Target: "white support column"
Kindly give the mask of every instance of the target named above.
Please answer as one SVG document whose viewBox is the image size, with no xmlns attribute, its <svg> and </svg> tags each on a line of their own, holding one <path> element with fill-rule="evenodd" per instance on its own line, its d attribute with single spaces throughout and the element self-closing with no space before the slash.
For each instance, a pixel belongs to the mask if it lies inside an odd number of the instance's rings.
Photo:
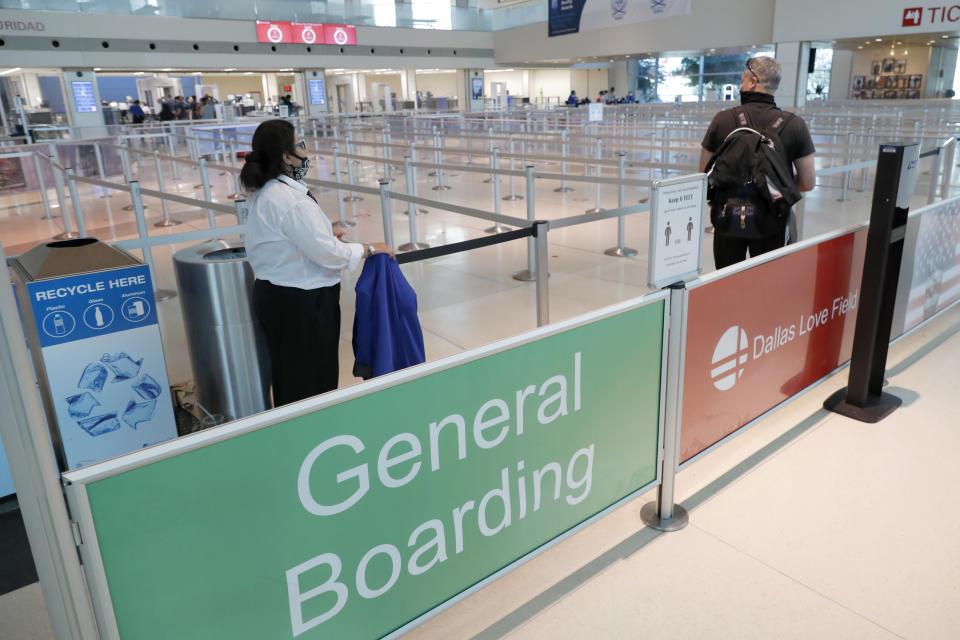
<svg viewBox="0 0 960 640">
<path fill-rule="evenodd" d="M 804 106 L 806 101 L 807 71 L 810 52 L 810 42 L 782 42 L 776 44 L 776 58 L 781 66 L 781 80 L 779 89 L 775 94 L 776 102 L 781 108 L 800 107 Z"/>
<path fill-rule="evenodd" d="M 830 78 L 829 97 L 830 101 L 849 99 L 852 85 L 852 75 L 854 52 L 845 50 L 835 49 L 833 55 Z"/>
</svg>

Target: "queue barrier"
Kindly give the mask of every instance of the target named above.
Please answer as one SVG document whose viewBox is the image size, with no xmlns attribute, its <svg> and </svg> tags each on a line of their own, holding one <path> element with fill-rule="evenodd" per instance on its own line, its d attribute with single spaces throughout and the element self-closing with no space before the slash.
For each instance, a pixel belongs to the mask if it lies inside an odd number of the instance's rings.
<svg viewBox="0 0 960 640">
<path fill-rule="evenodd" d="M 396 635 L 656 484 L 658 478 L 666 294 L 658 292 L 637 300 L 189 436 L 65 476 L 67 494 L 82 536 L 81 550 L 102 637 L 341 637 L 366 638 Z M 250 496 L 272 496 L 256 503 L 268 509 L 252 518 Z M 161 481 L 165 490 L 144 501 L 141 491 Z M 202 535 L 189 531 L 198 520 L 207 523 Z M 273 452 L 269 464 L 260 459 L 265 449 Z M 396 418 L 401 417 L 405 432 L 397 434 Z"/>
<path fill-rule="evenodd" d="M 555 506 L 577 499 L 587 477 L 593 486 L 594 453 L 580 453 L 588 446 L 576 450 L 564 475 L 559 454 L 555 466 L 520 465 L 515 456 L 528 454 L 505 448 L 499 451 L 509 459 L 489 458 L 483 452 L 489 450 L 478 443 L 471 462 L 458 465 L 469 457 L 460 455 L 462 439 L 466 452 L 468 423 L 461 413 L 439 410 L 434 420 L 414 420 L 426 436 L 393 435 L 380 446 L 379 465 L 387 469 L 377 471 L 378 485 L 369 466 L 372 458 L 360 468 L 353 456 L 366 450 L 356 446 L 370 430 L 382 441 L 389 429 L 389 420 L 377 420 L 376 415 L 406 416 L 410 411 L 422 411 L 433 402 L 463 402 L 464 394 L 473 393 L 476 379 L 484 384 L 511 384 L 504 380 L 503 371 L 530 373 L 526 366 L 551 366 L 551 358 L 570 352 L 552 345 L 544 354 L 522 353 L 517 365 L 498 362 L 484 375 L 462 373 L 471 383 L 451 383 L 450 392 L 436 393 L 431 386 L 432 396 L 407 403 L 408 398 L 392 388 L 526 344 L 525 340 L 537 343 L 541 337 L 576 342 L 574 331 L 625 316 L 656 303 L 659 304 L 659 331 L 649 332 L 654 314 L 642 323 L 648 326 L 635 333 L 637 322 L 617 332 L 604 327 L 602 338 L 590 338 L 586 343 L 614 341 L 618 362 L 623 360 L 622 349 L 640 341 L 659 344 L 658 378 L 646 386 L 659 389 L 653 480 L 633 474 L 633 492 L 604 507 L 594 505 L 599 511 L 575 524 L 582 514 L 573 515 L 574 521 L 551 521 L 548 536 L 560 535 L 658 482 L 662 490 L 681 464 L 684 466 L 753 423 L 756 419 L 797 395 L 844 363 L 852 314 L 858 302 L 858 261 L 865 227 L 854 227 L 784 248 L 759 259 L 711 274 L 689 283 L 688 289 L 670 292 L 670 305 L 666 305 L 666 293 L 661 292 L 567 322 L 541 328 L 532 333 L 440 362 L 421 366 L 75 472 L 66 478 L 74 512 L 78 517 L 79 539 L 103 637 L 118 637 L 111 634 L 110 619 L 126 622 L 115 622 L 117 630 L 127 623 L 135 624 L 142 618 L 136 607 L 151 607 L 144 620 L 155 622 L 154 629 L 167 631 L 150 616 L 164 615 L 167 622 L 171 609 L 162 605 L 171 602 L 186 609 L 178 618 L 183 624 L 211 624 L 209 603 L 200 598 L 178 598 L 185 581 L 189 586 L 208 584 L 211 576 L 219 580 L 224 576 L 204 570 L 206 563 L 230 561 L 224 584 L 240 585 L 240 600 L 217 599 L 217 606 L 235 607 L 238 620 L 247 620 L 245 617 L 258 610 L 245 608 L 242 597 L 251 591 L 261 593 L 267 587 L 274 589 L 269 598 L 258 599 L 257 606 L 271 607 L 270 624 L 283 622 L 285 634 L 299 630 L 304 634 L 315 628 L 324 632 L 348 619 L 354 609 L 345 608 L 361 603 L 357 609 L 362 624 L 377 624 L 377 619 L 386 610 L 389 614 L 384 623 L 394 635 L 429 616 L 433 605 L 442 606 L 470 591 L 471 580 L 489 580 L 550 542 L 540 539 L 504 546 L 514 559 L 494 554 L 485 556 L 478 574 L 470 574 L 466 579 L 453 560 L 465 560 L 467 545 L 494 537 L 509 527 L 504 482 L 496 486 L 496 474 L 489 474 L 490 469 L 475 471 L 471 464 L 490 460 L 495 471 L 518 474 L 510 477 L 517 481 L 516 518 L 521 520 L 519 490 L 530 491 L 526 494 L 524 518 L 535 516 L 535 470 L 542 484 L 545 478 L 557 481 L 548 488 L 559 487 L 565 477 L 570 494 L 554 500 Z M 912 211 L 907 223 L 904 264 L 911 266 L 901 272 L 901 281 L 909 284 L 898 289 L 894 331 L 907 331 L 960 299 L 960 269 L 956 257 L 960 252 L 960 197 Z M 301 511 L 322 510 L 328 494 L 317 496 L 313 463 L 322 455 L 343 469 L 337 482 L 325 477 L 335 495 L 330 500 L 348 501 L 363 486 L 363 477 L 369 480 L 364 490 L 371 492 L 378 489 L 380 498 L 365 502 L 349 521 L 351 536 L 356 529 L 368 537 L 357 540 L 358 547 L 348 554 L 337 550 L 335 540 L 327 543 L 327 521 L 318 529 L 306 524 L 289 532 L 271 530 L 268 534 L 248 535 L 250 506 L 243 500 L 252 495 L 269 495 L 278 499 L 258 501 L 258 505 L 270 505 L 269 517 L 254 518 L 264 528 L 280 510 L 304 517 Z M 471 508 L 476 516 L 483 511 L 486 533 L 477 520 L 477 531 L 468 533 L 464 529 L 468 511 L 462 496 L 449 512 L 454 526 L 452 540 L 446 522 L 434 517 L 416 526 L 425 515 L 418 512 L 410 521 L 381 517 L 383 510 L 399 504 L 417 504 L 416 498 L 395 500 L 387 488 L 433 491 L 425 465 L 430 464 L 430 474 L 449 470 L 453 465 L 463 476 L 443 485 L 466 486 L 480 477 L 494 477 L 483 497 L 473 495 Z M 162 528 L 179 517 L 208 524 L 209 518 L 184 508 L 177 496 L 195 497 L 198 481 L 212 490 L 204 499 L 224 501 L 229 504 L 227 521 L 221 531 L 208 537 L 222 543 L 202 558 L 190 545 L 163 545 L 151 536 L 170 533 Z M 215 474 L 205 470 L 257 468 L 250 464 L 230 465 L 225 462 L 199 465 L 201 468 L 184 469 L 197 452 L 234 461 L 237 454 L 249 457 L 268 449 L 263 438 L 280 435 L 280 442 L 289 444 L 302 436 L 313 439 L 288 456 L 273 462 L 289 463 L 274 474 Z M 708 433 L 698 432 L 697 405 L 690 403 L 698 394 L 748 393 L 760 375 L 766 385 L 759 387 L 763 397 L 735 415 L 717 431 L 709 424 Z M 577 415 L 575 384 L 567 384 L 563 397 L 558 396 L 561 381 L 555 375 L 541 383 L 538 396 L 542 399 L 537 418 L 558 420 Z M 434 578 L 428 591 L 430 601 L 403 608 L 407 603 L 380 608 L 398 582 L 423 575 Z M 490 432 L 505 433 L 491 450 L 511 435 L 511 431 L 522 431 L 514 425 L 514 429 L 497 430 L 507 419 L 498 419 L 500 403 L 484 402 L 474 415 L 473 441 L 489 445 Z M 332 443 L 322 451 L 316 451 L 324 443 L 314 443 L 318 430 L 309 417 L 314 409 L 331 411 L 322 416 L 323 424 L 365 425 L 356 434 L 339 434 L 354 437 Z M 51 505 L 52 519 L 61 517 L 56 506 L 57 497 L 44 479 L 36 478 L 23 468 L 15 467 L 18 478 L 27 478 L 24 491 L 29 498 L 43 493 L 45 504 Z M 10 339 L 14 332 L 4 328 L 6 338 L 0 346 L 9 350 L 16 356 L 7 360 L 13 377 L 6 374 L 7 364 L 4 365 L 3 385 L 9 388 L 23 371 L 22 343 Z M 4 441 L 12 440 L 17 452 L 28 451 L 31 459 L 46 464 L 36 446 L 31 450 L 23 444 L 20 429 L 37 430 L 18 419 L 4 425 Z M 30 415 L 40 402 L 30 395 L 36 392 L 21 385 L 12 396 L 19 404 L 11 408 L 14 416 Z M 166 470 L 172 467 L 180 474 L 171 496 L 162 496 L 156 514 L 151 511 L 156 492 L 145 493 L 159 482 L 166 487 Z M 0 315 L 4 325 L 16 328 L 15 308 L 6 287 L 0 286 Z M 765 308 L 771 312 L 765 316 L 747 317 L 750 302 L 746 295 L 762 290 Z M 606 369 L 602 378 L 617 388 L 637 374 L 637 365 L 631 361 L 628 372 L 611 376 Z M 70 586 L 61 585 L 65 596 L 80 607 L 74 607 L 81 619 L 77 624 L 82 626 L 82 600 L 75 579 Z M 327 617 L 332 609 L 317 612 L 314 597 L 330 592 L 338 609 Z M 383 522 L 401 522 L 406 526 L 399 538 L 384 541 Z M 262 634 L 264 621 L 232 635 L 232 637 L 274 637 L 273 632 Z M 788 292 L 797 299 L 796 304 L 770 304 L 769 291 Z M 247 565 L 237 559 L 281 563 L 274 577 L 269 568 L 255 567 L 244 575 Z M 306 491 L 291 491 L 311 453 L 316 453 L 306 472 Z M 146 585 L 149 593 L 142 589 L 143 575 L 159 571 L 163 579 L 155 589 L 153 585 Z M 251 539 L 273 546 L 261 553 L 252 553 L 244 544 Z M 661 502 L 656 508 L 663 521 L 668 513 L 680 513 L 673 508 L 679 506 Z M 312 545 L 311 549 L 319 554 L 294 557 L 297 543 Z M 69 573 L 79 566 L 72 564 L 68 554 L 54 558 Z M 145 535 L 128 535 L 131 522 L 144 522 Z M 584 358 L 586 351 L 575 351 L 573 370 L 594 358 Z M 353 581 L 350 587 L 322 571 L 325 568 Z M 503 501 L 502 513 L 496 510 L 491 517 L 489 509 L 494 500 Z M 184 548 L 192 574 L 176 563 L 185 561 L 180 555 Z M 239 232 L 241 228 L 202 231 L 197 234 Z M 466 585 L 446 580 L 450 572 L 467 581 Z M 191 575 L 199 576 L 195 580 L 181 580 L 171 592 L 169 588 L 173 581 Z M 414 548 L 413 555 L 402 557 L 403 539 L 410 533 L 404 554 Z M 432 452 L 428 463 L 426 442 L 437 451 L 435 464 Z M 677 433 L 664 433 L 665 425 L 677 424 Z M 342 572 L 344 557 L 356 571 Z M 548 381 L 556 379 L 557 394 L 551 394 Z M 313 585 L 325 581 L 331 588 L 319 591 Z M 372 602 L 379 615 L 370 615 L 365 607 Z M 604 419 L 591 418 L 590 424 L 608 426 Z M 142 238 L 136 241 L 147 245 L 162 239 Z M 370 638 L 382 635 L 383 629 L 370 629 Z M 591 476 L 577 475 L 589 463 Z M 653 360 L 648 349 L 643 365 L 649 366 Z M 734 310 L 725 315 L 717 312 L 726 305 Z M 372 409 L 356 401 L 369 397 Z M 460 546 L 457 546 L 457 518 L 460 518 Z M 362 411 L 358 419 L 347 413 L 357 408 Z M 549 453 L 553 449 L 538 444 L 536 450 Z M 203 514 L 218 513 L 217 509 L 203 507 Z M 55 615 L 70 617 L 54 605 Z M 402 407 L 390 407 L 387 403 L 400 400 Z M 106 572 L 117 569 L 114 578 L 107 579 Z M 344 487 L 342 483 L 356 479 L 359 483 Z M 237 479 L 248 484 L 238 491 Z M 669 332 L 671 347 L 663 348 Z M 127 188 L 133 193 L 139 189 L 131 183 Z M 12 438 L 7 437 L 11 428 L 18 429 Z M 548 494 L 541 487 L 541 503 Z M 669 454 L 669 442 L 678 444 Z M 676 411 L 667 409 L 671 398 Z M 96 637 L 78 632 L 75 637 Z M 230 532 L 242 531 L 243 535 L 231 536 Z M 697 392 L 697 386 L 713 385 Z M 149 545 L 150 553 L 143 553 L 144 545 Z M 190 448 L 190 456 L 179 456 Z M 145 512 L 142 518 L 129 515 Z M 764 370 L 774 367 L 776 375 Z M 411 471 L 419 461 L 417 474 Z M 222 625 L 224 617 L 213 621 Z M 567 376 L 577 381 L 576 373 Z M 399 481 L 395 476 L 406 471 Z M 41 442 L 33 432 L 33 441 Z M 133 503 L 134 511 L 126 510 Z"/>
</svg>

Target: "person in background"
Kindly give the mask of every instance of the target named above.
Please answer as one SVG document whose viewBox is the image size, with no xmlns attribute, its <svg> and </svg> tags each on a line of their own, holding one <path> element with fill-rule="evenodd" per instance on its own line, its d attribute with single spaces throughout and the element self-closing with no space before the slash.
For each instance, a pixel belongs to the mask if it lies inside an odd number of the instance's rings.
<svg viewBox="0 0 960 640">
<path fill-rule="evenodd" d="M 394 249 L 383 243 L 344 242 L 302 180 L 310 168 L 309 157 L 292 124 L 285 120 L 275 119 L 261 123 L 252 137 L 252 148 L 241 171 L 240 182 L 249 193 L 249 214 L 245 231 L 247 256 L 256 278 L 253 295 L 253 310 L 264 330 L 271 360 L 274 406 L 280 406 L 337 388 L 339 372 L 338 353 L 341 319 L 339 302 L 341 271 L 355 269 L 363 259 L 382 252 L 394 257 Z"/>
<path fill-rule="evenodd" d="M 601 90 L 598 95 L 597 102 L 601 104 L 604 104 L 606 100 L 606 90 Z"/>
<path fill-rule="evenodd" d="M 636 103 L 636 99 L 634 95 L 633 91 L 629 91 L 625 97 L 624 96 L 623 102 L 627 104 L 632 104 Z"/>
<path fill-rule="evenodd" d="M 211 96 L 205 96 L 202 100 L 201 115 L 201 119 L 216 119 L 217 115 L 214 100 Z"/>
<path fill-rule="evenodd" d="M 196 101 L 194 96 L 188 96 L 185 102 L 186 106 L 184 119 L 194 119 L 196 111 Z"/>
<path fill-rule="evenodd" d="M 139 100 L 134 100 L 129 108 L 129 114 L 131 117 L 133 124 L 142 124 L 144 121 L 145 115 Z"/>
<path fill-rule="evenodd" d="M 176 117 L 174 109 L 174 101 L 170 98 L 166 98 L 161 101 L 161 106 L 159 116 L 160 121 L 170 121 L 175 119 Z"/>
<path fill-rule="evenodd" d="M 752 128 L 762 131 L 783 117 L 781 109 L 777 106 L 773 95 L 781 82 L 781 66 L 775 59 L 768 57 L 755 57 L 747 60 L 741 78 L 740 96 L 742 109 Z M 801 117 L 795 116 L 788 119 L 779 134 L 780 145 L 777 150 L 787 165 L 793 167 L 795 184 L 799 192 L 809 192 L 815 188 L 814 143 L 806 124 Z M 787 230 L 796 225 L 792 210 L 786 228 L 777 229 L 771 236 L 750 240 L 729 236 L 716 229 L 714 235 L 714 259 L 717 270 L 744 260 L 749 252 L 750 258 L 784 246 L 789 240 Z M 701 173 L 705 170 L 713 155 L 731 132 L 743 125 L 738 122 L 736 107 L 719 112 L 715 115 L 703 139 L 699 166 Z M 790 234 L 794 242 L 796 237 Z"/>
<path fill-rule="evenodd" d="M 566 101 L 566 105 L 571 106 L 577 106 L 579 101 L 577 96 L 575 90 L 571 90 L 569 97 Z"/>
<path fill-rule="evenodd" d="M 605 104 L 617 104 L 619 100 L 614 87 L 611 87 L 606 95 Z"/>
</svg>

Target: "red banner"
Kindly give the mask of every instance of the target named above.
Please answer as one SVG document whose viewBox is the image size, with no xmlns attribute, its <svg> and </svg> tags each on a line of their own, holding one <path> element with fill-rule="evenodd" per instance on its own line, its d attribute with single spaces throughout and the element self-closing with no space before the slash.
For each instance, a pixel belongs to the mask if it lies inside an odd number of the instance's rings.
<svg viewBox="0 0 960 640">
<path fill-rule="evenodd" d="M 344 25 L 324 24 L 324 40 L 326 44 L 333 44 L 342 46 L 349 45 L 357 45 L 356 34 L 356 27 L 353 25 Z"/>
<path fill-rule="evenodd" d="M 680 459 L 685 462 L 825 375 L 850 358 L 866 243 L 866 229 L 812 246 L 691 290 L 689 299 Z"/>
<path fill-rule="evenodd" d="M 292 22 L 292 39 L 293 43 L 311 45 L 324 43 L 324 24 L 320 23 L 308 23 Z"/>
<path fill-rule="evenodd" d="M 258 42 L 275 44 L 282 43 L 293 43 L 293 37 L 292 26 L 290 22 L 262 21 L 256 21 L 257 39 Z"/>
</svg>

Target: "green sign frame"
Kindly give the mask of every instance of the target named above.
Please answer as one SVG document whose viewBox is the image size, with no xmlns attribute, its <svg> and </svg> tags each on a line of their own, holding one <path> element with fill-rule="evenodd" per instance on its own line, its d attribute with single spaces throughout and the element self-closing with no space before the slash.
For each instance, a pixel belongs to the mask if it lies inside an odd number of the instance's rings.
<svg viewBox="0 0 960 640">
<path fill-rule="evenodd" d="M 422 365 L 65 474 L 67 494 L 82 540 L 80 548 L 103 638 L 378 638 L 401 633 L 660 481 L 667 323 L 666 293 L 659 292 L 451 357 Z"/>
</svg>

